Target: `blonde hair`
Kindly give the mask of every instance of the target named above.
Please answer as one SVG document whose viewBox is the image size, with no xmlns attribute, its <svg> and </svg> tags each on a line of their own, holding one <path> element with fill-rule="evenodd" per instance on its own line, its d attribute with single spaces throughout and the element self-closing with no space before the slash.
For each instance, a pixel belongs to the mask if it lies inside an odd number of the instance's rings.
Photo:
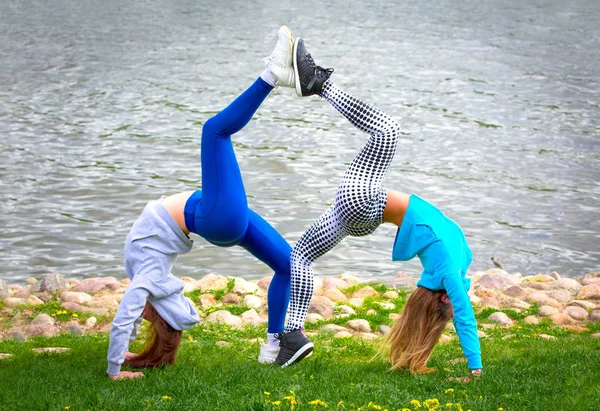
<svg viewBox="0 0 600 411">
<path fill-rule="evenodd" d="M 434 370 L 426 366 L 428 360 L 435 345 L 438 341 L 447 323 L 453 317 L 452 305 L 441 301 L 443 295 L 447 294 L 445 290 L 434 291 L 419 286 L 409 297 L 401 315 L 396 321 L 379 351 L 379 355 L 389 349 L 388 358 L 391 364 L 391 371 L 400 368 L 408 368 L 411 373 L 428 373 Z"/>
<path fill-rule="evenodd" d="M 177 351 L 181 341 L 182 331 L 176 330 L 172 327 L 163 319 L 148 301 L 145 308 L 150 311 L 150 315 L 153 320 L 147 330 L 146 343 L 142 352 L 131 359 L 125 360 L 124 364 L 134 368 L 161 367 L 168 364 L 172 364 L 175 362 Z"/>
</svg>

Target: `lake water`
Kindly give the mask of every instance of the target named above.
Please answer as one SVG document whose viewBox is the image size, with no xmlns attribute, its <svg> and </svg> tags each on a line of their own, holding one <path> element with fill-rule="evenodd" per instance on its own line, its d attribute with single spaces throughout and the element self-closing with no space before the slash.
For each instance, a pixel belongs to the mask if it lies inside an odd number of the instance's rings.
<svg viewBox="0 0 600 411">
<path fill-rule="evenodd" d="M 417 194 L 434 203 L 463 227 L 474 254 L 471 272 L 492 267 L 490 256 L 498 256 L 508 271 L 529 274 L 554 271 L 569 277 L 600 269 L 600 4 L 597 0 L 465 1 L 404 2 L 337 0 L 314 2 L 147 0 L 133 2 L 74 0 L 40 2 L 1 0 L 0 15 L 0 278 L 14 284 L 54 270 L 68 277 L 125 276 L 122 266 L 124 237 L 147 201 L 200 186 L 199 141 L 202 123 L 224 107 L 259 75 L 276 39 L 278 26 L 285 23 L 304 39 L 318 64 L 336 68 L 333 79 L 339 86 L 395 116 L 401 123 L 405 134 L 384 185 Z M 367 137 L 356 130 L 326 102 L 315 97 L 299 99 L 291 89 L 278 89 L 271 94 L 248 127 L 233 138 L 251 207 L 272 223 L 293 244 L 329 204 L 345 169 Z M 392 263 L 390 257 L 395 231 L 393 226 L 381 226 L 373 236 L 347 239 L 315 265 L 316 275 L 327 276 L 347 272 L 364 279 L 390 277 L 400 272 L 418 276 L 419 262 Z M 240 248 L 216 248 L 194 235 L 194 251 L 179 258 L 173 274 L 200 278 L 210 272 L 255 279 L 271 272 Z"/>
</svg>

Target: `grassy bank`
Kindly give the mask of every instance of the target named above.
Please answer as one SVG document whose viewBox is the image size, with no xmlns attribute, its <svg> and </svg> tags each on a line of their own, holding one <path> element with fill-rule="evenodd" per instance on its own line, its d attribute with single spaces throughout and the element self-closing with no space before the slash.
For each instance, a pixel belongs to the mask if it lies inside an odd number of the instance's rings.
<svg viewBox="0 0 600 411">
<path fill-rule="evenodd" d="M 463 356 L 457 340 L 437 346 L 429 364 L 439 371 L 432 374 L 416 376 L 403 372 L 388 373 L 384 360 L 371 360 L 381 340 L 369 342 L 353 338 L 333 339 L 330 334 L 322 333 L 313 336 L 315 355 L 285 370 L 256 363 L 259 345 L 251 340 L 266 335 L 263 327 L 233 330 L 221 325 L 203 325 L 185 332 L 177 363 L 161 370 L 147 370 L 145 379 L 130 381 L 110 381 L 105 375 L 108 340 L 105 334 L 79 336 L 63 335 L 51 338 L 32 338 L 25 342 L 8 340 L 0 341 L 0 352 L 14 355 L 0 361 L 0 410 L 146 410 L 164 409 L 225 410 L 425 410 L 429 409 L 496 410 L 600 410 L 600 343 L 587 333 L 577 334 L 547 324 L 531 325 L 520 323 L 508 329 L 496 328 L 486 330 L 487 337 L 482 340 L 484 375 L 477 383 L 465 384 L 449 381 L 449 377 L 462 376 L 466 373 L 466 363 L 452 361 Z M 31 348 L 47 346 L 68 347 L 68 353 L 34 354 Z M 550 340 L 539 338 L 540 333 L 557 337 Z M 590 331 L 597 331 L 598 325 L 590 325 Z M 379 323 L 379 318 L 373 318 L 373 324 Z M 231 345 L 216 344 L 223 341 Z"/>
</svg>

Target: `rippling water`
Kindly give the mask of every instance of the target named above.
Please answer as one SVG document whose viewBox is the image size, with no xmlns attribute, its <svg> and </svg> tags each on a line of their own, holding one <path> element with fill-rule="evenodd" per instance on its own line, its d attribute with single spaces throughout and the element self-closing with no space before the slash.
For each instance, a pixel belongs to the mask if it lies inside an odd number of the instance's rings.
<svg viewBox="0 0 600 411">
<path fill-rule="evenodd" d="M 530 274 L 555 270 L 568 277 L 600 269 L 600 3 L 594 0 L 505 1 L 495 5 L 477 1 L 431 1 L 405 5 L 382 1 L 226 2 L 149 0 L 136 2 L 63 0 L 54 2 L 0 1 L 0 277 L 13 283 L 54 270 L 70 277 L 123 276 L 122 249 L 127 231 L 148 200 L 199 187 L 199 135 L 203 122 L 220 110 L 259 75 L 263 66 L 261 60 L 273 47 L 278 26 L 285 23 L 304 38 L 317 63 L 336 68 L 335 83 L 400 119 L 405 134 L 385 183 L 390 188 L 416 193 L 436 204 L 463 227 L 474 253 L 473 271 L 491 267 L 490 256 L 499 256 L 509 271 Z M 292 244 L 331 202 L 342 173 L 367 138 L 348 124 L 331 106 L 317 98 L 299 99 L 292 90 L 278 89 L 266 100 L 251 124 L 233 138 L 251 207 L 268 219 Z M 371 237 L 347 239 L 315 265 L 318 276 L 348 272 L 363 278 L 390 276 L 400 271 L 418 276 L 419 262 L 391 263 L 390 254 L 395 229 L 384 225 Z M 174 273 L 198 278 L 210 272 L 258 279 L 270 271 L 239 248 L 214 248 L 196 236 L 193 252 L 179 258 Z"/>
</svg>

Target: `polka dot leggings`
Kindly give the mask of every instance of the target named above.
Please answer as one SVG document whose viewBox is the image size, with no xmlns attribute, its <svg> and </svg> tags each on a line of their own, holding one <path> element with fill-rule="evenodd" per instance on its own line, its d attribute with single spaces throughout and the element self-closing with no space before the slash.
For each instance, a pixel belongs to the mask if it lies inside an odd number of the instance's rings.
<svg viewBox="0 0 600 411">
<path fill-rule="evenodd" d="M 400 132 L 399 123 L 383 112 L 370 106 L 336 87 L 332 81 L 328 80 L 323 88 L 322 97 L 332 105 L 358 129 L 371 135 L 368 142 L 360 151 L 349 166 L 337 191 L 335 201 L 313 224 L 299 239 L 291 254 L 291 294 L 286 331 L 302 328 L 307 314 L 314 288 L 312 266 L 315 260 L 329 251 L 346 236 L 364 236 L 372 233 L 383 221 L 383 213 L 387 200 L 387 191 L 380 186 L 395 153 Z"/>
</svg>

